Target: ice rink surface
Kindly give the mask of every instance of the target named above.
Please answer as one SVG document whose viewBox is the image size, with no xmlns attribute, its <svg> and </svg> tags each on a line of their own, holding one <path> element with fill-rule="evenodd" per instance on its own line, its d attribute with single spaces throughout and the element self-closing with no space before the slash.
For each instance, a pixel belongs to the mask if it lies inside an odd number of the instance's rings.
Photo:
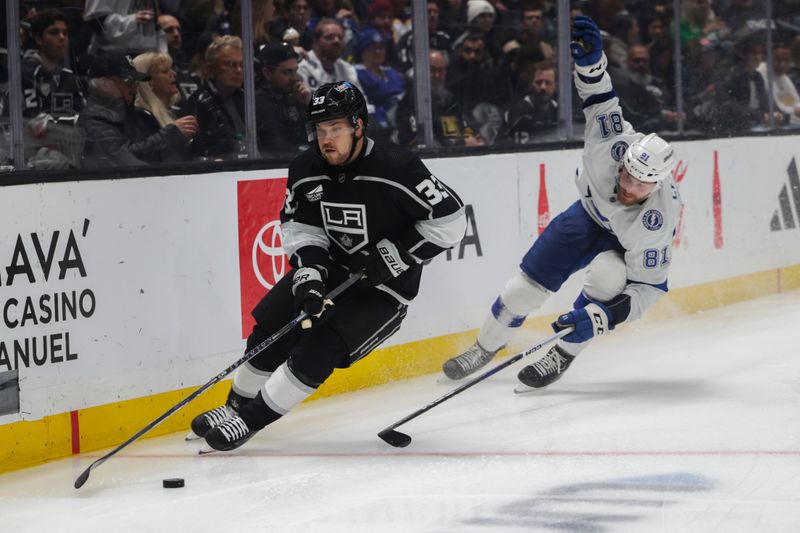
<svg viewBox="0 0 800 533">
<path fill-rule="evenodd" d="M 328 532 L 518 532 L 522 531 L 595 532 L 800 532 L 800 292 L 796 291 L 664 321 L 646 319 L 598 340 L 577 359 L 563 379 L 544 391 L 513 395 L 519 363 L 451 399 L 398 429 L 414 437 L 408 449 L 394 449 L 376 437 L 377 432 L 450 390 L 432 375 L 304 404 L 233 453 L 196 456 L 199 445 L 185 443 L 179 434 L 136 442 L 95 470 L 82 490 L 73 489 L 73 480 L 102 453 L 95 452 L 0 476 L 0 531 L 9 532 Z M 162 478 L 184 477 L 184 489 L 163 489 Z M 547 332 L 523 331 L 520 346 L 546 336 Z"/>
</svg>

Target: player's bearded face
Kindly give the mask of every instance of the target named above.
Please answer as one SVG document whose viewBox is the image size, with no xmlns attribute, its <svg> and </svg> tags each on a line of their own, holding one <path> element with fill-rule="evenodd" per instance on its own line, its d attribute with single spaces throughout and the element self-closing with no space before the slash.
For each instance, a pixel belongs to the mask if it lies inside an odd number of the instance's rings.
<svg viewBox="0 0 800 533">
<path fill-rule="evenodd" d="M 647 198 L 656 187 L 656 183 L 650 183 L 641 181 L 631 176 L 623 166 L 620 170 L 619 178 L 618 193 L 617 198 L 620 204 L 627 206 L 638 204 Z"/>
<path fill-rule="evenodd" d="M 354 129 L 348 120 L 342 118 L 319 123 L 315 125 L 316 138 L 321 153 L 328 163 L 332 165 L 342 165 L 348 162 L 348 158 L 351 153 Z"/>
</svg>

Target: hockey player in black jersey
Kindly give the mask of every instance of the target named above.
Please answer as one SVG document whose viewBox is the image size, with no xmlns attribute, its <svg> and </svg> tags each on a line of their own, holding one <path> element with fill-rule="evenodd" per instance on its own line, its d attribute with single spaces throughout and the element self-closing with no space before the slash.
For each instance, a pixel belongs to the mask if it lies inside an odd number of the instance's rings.
<svg viewBox="0 0 800 533">
<path fill-rule="evenodd" d="M 467 229 L 463 204 L 454 191 L 433 176 L 417 156 L 400 147 L 381 146 L 366 136 L 367 116 L 366 103 L 360 90 L 347 81 L 321 85 L 312 96 L 307 112 L 309 140 L 317 147 L 301 154 L 290 164 L 285 201 L 281 214 L 283 245 L 294 269 L 281 279 L 252 311 L 256 324 L 246 343 L 248 350 L 258 345 L 303 310 L 313 316 L 311 328 L 293 330 L 235 371 L 227 404 L 197 416 L 192 423 L 193 434 L 206 439 L 206 451 L 235 449 L 314 392 L 337 368 L 345 368 L 364 357 L 400 328 L 408 304 L 417 294 L 424 262 L 458 243 Z M 325 297 L 327 287 L 339 286 L 349 275 L 363 276 L 358 284 L 341 294 L 333 306 Z"/>
</svg>

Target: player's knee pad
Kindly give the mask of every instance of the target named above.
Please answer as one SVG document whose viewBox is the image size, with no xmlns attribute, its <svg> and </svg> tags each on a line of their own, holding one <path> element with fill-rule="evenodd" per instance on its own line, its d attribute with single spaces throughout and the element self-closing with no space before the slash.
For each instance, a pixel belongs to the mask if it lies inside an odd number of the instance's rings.
<svg viewBox="0 0 800 533">
<path fill-rule="evenodd" d="M 278 368 L 263 385 L 261 389 L 262 397 L 267 406 L 273 411 L 279 415 L 284 415 L 296 405 L 301 402 L 315 391 L 317 387 L 312 387 L 301 381 L 298 376 L 291 370 L 288 361 Z"/>
<path fill-rule="evenodd" d="M 261 370 L 255 367 L 248 361 L 237 369 L 233 376 L 232 387 L 233 392 L 243 397 L 251 399 L 255 397 L 260 389 L 270 376 L 272 372 Z"/>
<path fill-rule="evenodd" d="M 492 308 L 493 315 L 499 322 L 512 327 L 518 327 L 529 313 L 539 308 L 549 297 L 549 291 L 521 272 L 519 272 L 508 281 Z"/>
<path fill-rule="evenodd" d="M 257 355 L 248 361 L 248 365 L 254 370 L 263 374 L 272 372 L 288 358 L 289 348 L 288 342 L 292 337 L 291 333 L 268 346 Z M 246 343 L 246 352 L 251 351 L 268 338 L 270 337 L 270 333 L 258 324 L 255 324 L 252 331 L 248 337 Z"/>
<path fill-rule="evenodd" d="M 332 373 L 335 368 L 341 365 L 347 358 L 349 351 L 341 336 L 332 329 L 323 326 L 319 330 L 303 336 L 291 351 L 287 362 L 294 376 L 308 386 L 315 388 L 322 384 Z"/>
<path fill-rule="evenodd" d="M 621 254 L 613 250 L 609 250 L 597 255 L 588 266 L 586 271 L 583 292 L 589 300 L 603 302 L 610 301 L 625 289 L 627 281 L 627 269 Z"/>
</svg>

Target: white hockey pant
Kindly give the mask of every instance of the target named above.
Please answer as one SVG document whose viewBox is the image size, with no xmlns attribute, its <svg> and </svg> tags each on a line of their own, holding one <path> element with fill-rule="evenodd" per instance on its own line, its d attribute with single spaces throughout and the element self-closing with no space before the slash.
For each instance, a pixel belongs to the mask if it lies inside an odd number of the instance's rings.
<svg viewBox="0 0 800 533">
<path fill-rule="evenodd" d="M 612 249 L 598 254 L 588 266 L 585 273 L 583 295 L 591 301 L 606 303 L 622 293 L 627 283 L 627 271 L 622 255 Z M 590 341 L 579 343 L 570 343 L 559 339 L 559 346 L 572 355 L 577 355 L 587 346 Z"/>
<path fill-rule="evenodd" d="M 494 351 L 506 345 L 515 331 L 524 321 L 529 314 L 542 306 L 549 296 L 550 292 L 520 271 L 509 280 L 493 305 L 491 314 L 486 318 L 478 336 L 478 342 L 485 350 Z M 626 286 L 627 276 L 624 260 L 618 252 L 607 251 L 597 255 L 586 269 L 583 292 L 588 299 L 593 301 L 606 302 L 620 294 Z M 568 353 L 578 355 L 588 343 L 570 343 L 559 341 L 562 348 Z"/>
</svg>

